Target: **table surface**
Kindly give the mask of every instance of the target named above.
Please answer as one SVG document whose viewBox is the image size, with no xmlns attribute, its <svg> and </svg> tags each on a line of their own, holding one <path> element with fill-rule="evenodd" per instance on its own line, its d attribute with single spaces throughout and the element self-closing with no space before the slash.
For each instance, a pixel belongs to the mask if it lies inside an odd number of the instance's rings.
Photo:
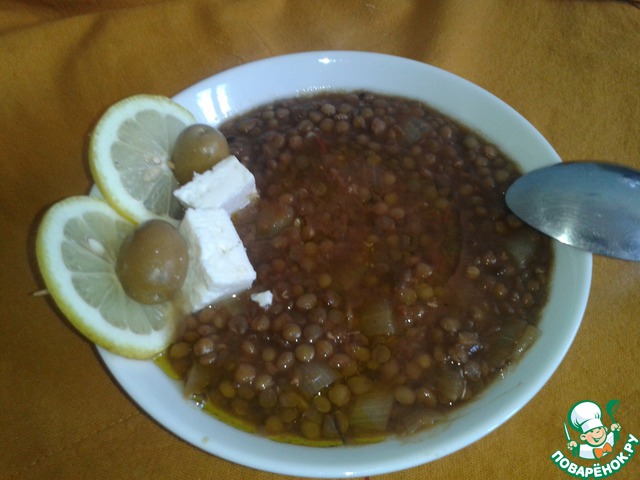
<svg viewBox="0 0 640 480">
<path fill-rule="evenodd" d="M 0 374 L 0 478 L 184 478 L 275 479 L 284 477 L 239 466 L 207 454 L 182 441 L 150 419 L 119 388 L 98 359 L 95 349 L 71 328 L 46 299 L 30 295 L 43 287 L 34 258 L 34 235 L 44 210 L 58 199 L 86 192 L 91 184 L 86 157 L 87 137 L 97 119 L 111 103 L 138 92 L 171 96 L 200 79 L 245 62 L 286 53 L 315 50 L 360 50 L 398 55 L 438 66 L 480 85 L 518 110 L 546 137 L 564 160 L 604 159 L 640 168 L 640 8 L 617 1 L 546 0 L 533 1 L 465 0 L 431 1 L 410 0 L 252 1 L 56 0 L 22 1 L 0 0 L 0 77 L 2 86 L 0 152 L 3 185 L 0 191 L 0 250 L 6 256 L 1 269 Z M 589 303 L 580 330 L 563 363 L 541 392 L 508 422 L 473 445 L 440 460 L 408 470 L 379 476 L 386 479 L 569 478 L 550 458 L 556 450 L 567 451 L 562 424 L 572 404 L 588 398 L 603 406 L 611 399 L 621 400 L 615 419 L 622 425 L 623 439 L 630 433 L 640 438 L 639 336 L 640 264 L 596 257 Z M 630 458 L 612 478 L 640 478 L 640 458 Z"/>
</svg>

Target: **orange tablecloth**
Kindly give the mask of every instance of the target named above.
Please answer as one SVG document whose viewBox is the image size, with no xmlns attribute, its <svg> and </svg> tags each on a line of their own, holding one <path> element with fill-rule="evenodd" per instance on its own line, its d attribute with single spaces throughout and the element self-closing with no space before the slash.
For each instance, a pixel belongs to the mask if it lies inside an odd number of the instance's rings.
<svg viewBox="0 0 640 480">
<path fill-rule="evenodd" d="M 508 1 L 334 0 L 330 1 L 118 0 L 0 0 L 0 160 L 2 184 L 0 195 L 1 304 L 3 311 L 0 323 L 0 478 L 33 479 L 56 478 L 186 478 L 273 479 L 282 477 L 241 467 L 207 454 L 183 442 L 150 419 L 127 398 L 100 363 L 92 346 L 80 337 L 45 299 L 30 296 L 43 286 L 34 261 L 34 232 L 45 207 L 67 196 L 86 192 L 91 183 L 86 160 L 87 136 L 100 114 L 112 103 L 135 92 L 172 95 L 204 77 L 245 62 L 284 53 L 328 49 L 366 50 L 403 56 L 433 64 L 475 82 L 512 105 L 541 131 L 564 159 L 607 159 L 640 168 L 640 9 L 621 2 L 566 0 Z M 543 390 L 510 421 L 475 444 L 431 464 L 380 477 L 389 479 L 570 478 L 549 459 L 555 450 L 567 451 L 562 426 L 571 405 L 588 397 L 603 406 L 612 397 L 621 401 L 616 417 L 624 432 L 640 437 L 640 318 L 640 265 L 596 257 L 591 297 L 583 324 L 564 362 Z M 640 478 L 640 458 L 632 458 L 612 477 L 625 479 Z"/>
</svg>

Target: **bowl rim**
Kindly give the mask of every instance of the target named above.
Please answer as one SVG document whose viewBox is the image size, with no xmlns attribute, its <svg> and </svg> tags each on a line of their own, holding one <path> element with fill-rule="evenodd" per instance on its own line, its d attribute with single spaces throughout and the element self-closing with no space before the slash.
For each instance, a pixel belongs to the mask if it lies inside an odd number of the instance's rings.
<svg viewBox="0 0 640 480">
<path fill-rule="evenodd" d="M 107 369 L 128 396 L 145 412 L 170 432 L 206 452 L 248 467 L 286 475 L 330 478 L 376 475 L 406 469 L 441 458 L 477 441 L 508 420 L 535 396 L 557 369 L 573 341 L 586 308 L 591 280 L 592 258 L 588 253 L 554 242 L 556 264 L 549 301 L 541 319 L 541 330 L 556 319 L 569 317 L 572 321 L 553 323 L 562 335 L 544 336 L 544 346 L 538 341 L 508 373 L 496 381 L 477 398 L 452 413 L 451 419 L 477 419 L 475 423 L 464 430 L 461 421 L 452 421 L 405 439 L 392 438 L 377 444 L 319 448 L 279 443 L 232 427 L 207 415 L 181 396 L 181 386 L 163 373 L 153 362 L 124 359 L 97 346 L 97 350 Z M 197 82 L 174 96 L 175 101 L 192 110 L 199 121 L 215 124 L 278 97 L 308 94 L 328 90 L 362 89 L 425 100 L 418 93 L 427 86 L 437 88 L 426 103 L 479 132 L 508 156 L 522 158 L 523 150 L 528 157 L 528 170 L 560 161 L 559 157 L 543 136 L 521 115 L 500 99 L 478 86 L 454 74 L 428 64 L 397 56 L 368 52 L 338 50 L 295 53 L 266 58 L 228 69 Z M 225 111 L 225 101 L 256 84 L 256 74 L 267 93 L 248 92 Z M 292 66 L 298 66 L 296 81 L 302 82 L 294 89 L 277 84 Z M 331 81 L 332 76 L 339 75 L 341 70 L 369 76 L 366 80 Z M 502 404 L 487 415 L 477 411 L 485 404 L 498 402 Z M 443 446 L 434 448 L 436 439 L 443 436 L 449 441 Z M 537 372 L 523 381 L 521 372 Z M 389 75 L 395 69 L 412 75 Z M 570 285 L 569 291 L 556 289 L 558 285 Z M 174 414 L 175 408 L 180 408 L 180 418 Z M 567 305 L 567 292 L 572 303 Z M 553 315 L 548 314 L 553 304 Z M 543 347 L 552 349 L 549 354 Z"/>
</svg>

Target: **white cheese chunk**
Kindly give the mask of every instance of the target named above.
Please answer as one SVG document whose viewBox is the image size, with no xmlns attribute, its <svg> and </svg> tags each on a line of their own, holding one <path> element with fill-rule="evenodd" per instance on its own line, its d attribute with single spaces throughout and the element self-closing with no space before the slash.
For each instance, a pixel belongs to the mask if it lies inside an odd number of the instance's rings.
<svg viewBox="0 0 640 480">
<path fill-rule="evenodd" d="M 251 173 L 235 156 L 231 155 L 222 160 L 207 171 L 201 174 L 196 173 L 191 181 L 174 191 L 174 195 L 185 208 L 222 208 L 231 215 L 246 206 L 257 194 L 255 179 Z"/>
<path fill-rule="evenodd" d="M 237 233 L 228 213 L 224 209 L 213 208 L 209 209 L 188 209 L 179 228 L 189 245 L 189 266 L 182 292 L 185 308 L 193 312 L 219 300 L 226 298 L 250 288 L 256 277 L 256 273 L 248 258 L 243 244 Z"/>
<path fill-rule="evenodd" d="M 258 303 L 260 307 L 265 308 L 269 307 L 272 303 L 273 299 L 273 295 L 271 291 L 265 291 L 251 294 L 251 298 L 254 302 Z"/>
</svg>

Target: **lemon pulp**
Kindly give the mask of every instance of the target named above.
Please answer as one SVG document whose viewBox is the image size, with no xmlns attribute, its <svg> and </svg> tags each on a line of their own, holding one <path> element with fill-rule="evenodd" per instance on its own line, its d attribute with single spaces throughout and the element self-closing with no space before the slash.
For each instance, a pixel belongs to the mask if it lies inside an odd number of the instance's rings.
<svg viewBox="0 0 640 480">
<path fill-rule="evenodd" d="M 121 214 L 136 224 L 155 217 L 174 220 L 182 209 L 172 193 L 178 185 L 170 164 L 171 153 L 178 135 L 189 125 L 195 122 L 195 117 L 187 110 L 169 98 L 155 95 L 134 95 L 118 102 L 109 108 L 98 122 L 91 136 L 89 158 L 92 174 L 99 189 L 106 199 Z"/>
<path fill-rule="evenodd" d="M 150 358 L 165 349 L 173 338 L 175 327 L 174 307 L 170 302 L 154 305 L 143 305 L 128 297 L 121 285 L 115 272 L 116 259 L 122 242 L 135 228 L 133 224 L 125 220 L 104 201 L 92 197 L 79 196 L 66 199 L 54 205 L 45 215 L 38 231 L 36 251 L 39 266 L 48 289 L 59 308 L 76 328 L 91 341 L 117 354 L 132 358 Z"/>
</svg>

